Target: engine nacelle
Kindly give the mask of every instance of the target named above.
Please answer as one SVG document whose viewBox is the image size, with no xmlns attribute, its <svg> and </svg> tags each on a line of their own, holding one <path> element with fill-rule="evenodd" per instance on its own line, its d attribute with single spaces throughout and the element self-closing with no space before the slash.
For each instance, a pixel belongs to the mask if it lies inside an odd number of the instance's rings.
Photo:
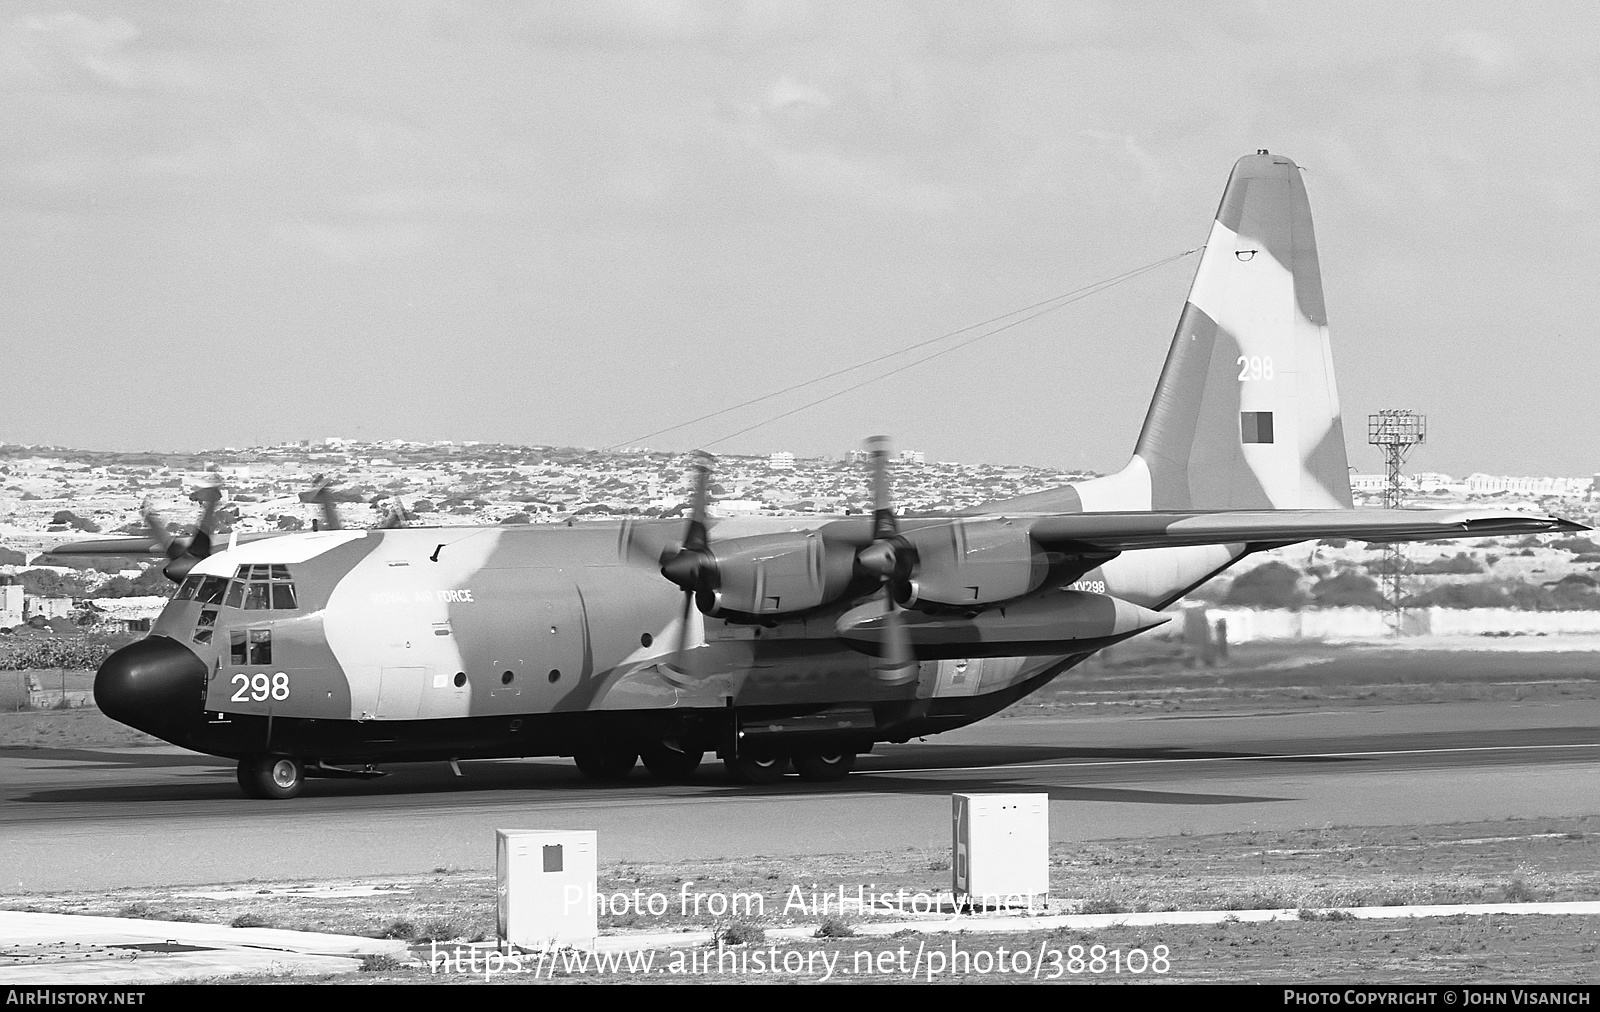
<svg viewBox="0 0 1600 1012">
<path fill-rule="evenodd" d="M 1009 600 L 1037 589 L 1045 580 L 1049 567 L 1045 552 L 1030 538 L 1026 528 L 1007 520 L 973 520 L 906 532 L 900 538 L 915 550 L 916 559 L 909 579 L 900 585 L 899 602 L 908 606 L 928 603 L 955 606 L 982 605 Z"/>
<path fill-rule="evenodd" d="M 849 546 L 830 542 L 814 531 L 750 536 L 716 542 L 708 547 L 714 570 L 709 593 L 700 595 L 702 610 L 711 615 L 737 614 L 758 616 L 798 613 L 840 599 L 852 581 L 855 551 Z"/>
<path fill-rule="evenodd" d="M 1169 621 L 1169 617 L 1141 606 L 1106 595 L 1075 591 L 1058 591 L 1012 604 L 996 606 L 971 617 L 904 612 L 898 619 L 917 660 L 988 657 L 1065 655 L 1097 650 Z M 845 613 L 836 623 L 836 632 L 849 647 L 881 657 L 889 636 L 890 621 L 878 602 L 872 602 Z"/>
</svg>

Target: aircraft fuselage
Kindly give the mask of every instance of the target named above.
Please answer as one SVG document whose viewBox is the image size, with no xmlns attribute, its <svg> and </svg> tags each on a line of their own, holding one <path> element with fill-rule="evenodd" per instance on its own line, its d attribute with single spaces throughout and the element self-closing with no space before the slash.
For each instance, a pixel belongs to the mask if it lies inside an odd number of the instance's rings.
<svg viewBox="0 0 1600 1012">
<path fill-rule="evenodd" d="M 578 754 L 599 744 L 621 749 L 667 740 L 682 748 L 726 753 L 744 746 L 784 750 L 791 743 L 864 752 L 874 743 L 950 729 L 992 713 L 1069 667 L 1117 632 L 1109 618 L 1080 652 L 1044 657 L 971 657 L 921 661 L 916 680 L 894 687 L 873 678 L 872 657 L 840 642 L 834 622 L 855 600 L 767 622 L 723 620 L 690 611 L 690 630 L 679 632 L 682 594 L 659 575 L 619 561 L 615 523 L 585 525 L 321 532 L 256 542 L 214 554 L 195 567 L 136 652 L 102 670 L 96 692 L 111 715 L 190 749 L 226 757 L 289 753 L 333 765 L 417 760 Z M 1159 551 L 1133 553 L 1073 579 L 1070 586 L 1087 600 L 1152 581 L 1134 556 L 1151 556 L 1169 583 L 1176 560 Z M 763 518 L 725 521 L 714 526 L 718 538 L 862 523 L 860 519 Z M 1194 577 L 1232 557 L 1215 549 L 1188 549 Z M 669 662 L 681 634 L 695 661 L 693 673 L 678 671 Z"/>
</svg>

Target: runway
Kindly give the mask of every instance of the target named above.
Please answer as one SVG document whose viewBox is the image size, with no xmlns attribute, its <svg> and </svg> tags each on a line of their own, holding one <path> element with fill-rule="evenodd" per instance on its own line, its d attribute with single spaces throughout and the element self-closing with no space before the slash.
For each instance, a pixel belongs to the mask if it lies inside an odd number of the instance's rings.
<svg viewBox="0 0 1600 1012">
<path fill-rule="evenodd" d="M 1076 718 L 1006 716 L 924 742 L 882 746 L 843 784 L 809 785 L 792 777 L 770 788 L 736 787 L 709 761 L 689 785 L 657 786 L 640 771 L 625 785 L 595 787 L 563 759 L 467 763 L 459 779 L 443 764 L 403 765 L 378 782 L 312 780 L 303 796 L 290 802 L 249 801 L 239 795 L 229 763 L 170 749 L 0 749 L 0 831 L 7 857 L 0 893 L 426 872 L 438 867 L 491 868 L 495 828 L 599 830 L 602 862 L 949 848 L 950 793 L 1045 792 L 1051 796 L 1051 834 L 1059 841 L 1359 825 L 1399 825 L 1600 814 L 1600 700 L 1569 702 L 1474 702 L 1203 714 L 1161 714 Z"/>
</svg>

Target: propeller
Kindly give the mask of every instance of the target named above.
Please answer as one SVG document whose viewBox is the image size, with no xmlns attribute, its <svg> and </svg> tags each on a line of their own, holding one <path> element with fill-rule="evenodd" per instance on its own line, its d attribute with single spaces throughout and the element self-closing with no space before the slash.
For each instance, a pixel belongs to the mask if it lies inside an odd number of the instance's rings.
<svg viewBox="0 0 1600 1012">
<path fill-rule="evenodd" d="M 322 474 L 318 474 L 313 477 L 313 487 L 309 493 L 302 493 L 300 497 L 302 502 L 320 504 L 324 515 L 319 529 L 328 530 L 342 530 L 342 523 L 335 504 L 332 491 L 334 480 Z"/>
<path fill-rule="evenodd" d="M 406 510 L 403 503 L 399 496 L 393 496 L 390 501 L 390 506 L 383 520 L 377 525 L 377 529 L 388 529 L 403 528 L 407 526 L 406 517 Z"/>
<path fill-rule="evenodd" d="M 182 581 L 194 565 L 211 554 L 212 540 L 211 536 L 217 506 L 223 496 L 220 483 L 203 485 L 192 492 L 189 498 L 202 504 L 202 511 L 193 534 L 187 537 L 174 537 L 165 523 L 147 500 L 141 508 L 141 515 L 152 537 L 158 543 L 169 560 L 163 569 L 164 576 L 176 583 Z"/>
<path fill-rule="evenodd" d="M 676 552 L 659 558 L 661 574 L 684 590 L 683 601 L 676 630 L 677 636 L 670 652 L 671 662 L 664 662 L 664 667 L 673 674 L 692 678 L 694 674 L 685 663 L 691 658 L 686 646 L 696 604 L 696 594 L 709 588 L 705 586 L 713 560 L 709 553 L 706 520 L 709 496 L 709 486 L 715 458 L 704 451 L 697 451 L 690 460 L 691 484 L 690 512 L 681 545 Z"/>
<path fill-rule="evenodd" d="M 880 578 L 885 622 L 884 645 L 874 664 L 874 677 L 884 685 L 900 685 L 917 679 L 918 669 L 909 635 L 903 623 L 903 611 L 896 606 L 893 590 L 894 582 L 903 578 L 913 560 L 906 556 L 897 540 L 898 524 L 893 508 L 889 468 L 890 441 L 884 435 L 866 439 L 864 446 L 868 454 L 868 475 L 873 501 L 873 542 L 858 552 L 857 563 L 862 569 Z"/>
</svg>

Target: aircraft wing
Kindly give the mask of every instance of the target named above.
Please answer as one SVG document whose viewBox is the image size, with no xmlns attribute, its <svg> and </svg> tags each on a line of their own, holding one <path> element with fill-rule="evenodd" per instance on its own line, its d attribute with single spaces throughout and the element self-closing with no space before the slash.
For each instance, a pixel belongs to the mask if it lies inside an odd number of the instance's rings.
<svg viewBox="0 0 1600 1012">
<path fill-rule="evenodd" d="M 1166 547 L 1226 544 L 1281 545 L 1322 538 L 1338 538 L 1368 542 L 1393 542 L 1456 538 L 1582 532 L 1590 528 L 1559 517 L 1485 509 L 1416 510 L 1292 510 L 1200 512 L 1120 512 L 1041 515 L 1031 519 L 1024 515 L 1013 518 L 1030 524 L 1028 533 L 1044 548 L 1066 551 L 1121 551 Z"/>
<path fill-rule="evenodd" d="M 147 555 L 165 557 L 166 552 L 161 542 L 151 537 L 128 537 L 88 540 L 60 544 L 44 551 L 42 556 L 124 556 Z M 236 540 L 238 544 L 282 536 L 279 532 L 263 532 L 240 535 Z M 220 537 L 219 541 L 226 543 L 226 537 Z"/>
</svg>

